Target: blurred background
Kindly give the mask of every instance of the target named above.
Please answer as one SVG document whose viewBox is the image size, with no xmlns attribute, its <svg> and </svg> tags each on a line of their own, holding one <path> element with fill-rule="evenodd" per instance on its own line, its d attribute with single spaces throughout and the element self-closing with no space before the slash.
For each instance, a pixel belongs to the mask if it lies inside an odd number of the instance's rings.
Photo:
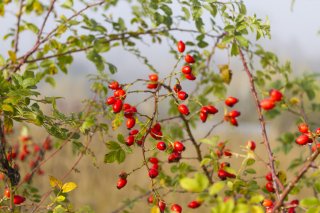
<svg viewBox="0 0 320 213">
<path fill-rule="evenodd" d="M 259 42 L 265 49 L 275 52 L 279 57 L 280 61 L 284 62 L 289 59 L 292 63 L 294 72 L 298 74 L 305 72 L 319 72 L 320 38 L 318 32 L 320 28 L 319 19 L 320 0 L 297 0 L 292 8 L 292 0 L 254 0 L 245 0 L 249 13 L 256 13 L 260 18 L 268 17 L 271 24 L 271 40 L 263 39 Z M 122 165 L 107 165 L 102 162 L 106 150 L 103 143 L 97 140 L 92 143 L 91 148 L 97 154 L 95 159 L 85 156 L 77 167 L 80 172 L 71 174 L 67 180 L 78 183 L 78 189 L 71 194 L 71 201 L 77 207 L 88 205 L 97 212 L 111 212 L 121 206 L 123 200 L 140 195 L 139 187 L 149 187 L 149 181 L 145 169 L 140 170 L 131 176 L 125 189 L 121 190 L 116 190 L 116 182 L 120 171 L 129 171 L 139 166 L 141 161 L 141 156 L 133 154 Z M 232 151 L 237 151 L 236 147 L 243 145 L 250 139 L 260 142 L 260 130 L 255 112 L 249 91 L 248 84 L 238 60 L 233 58 L 231 68 L 234 72 L 233 80 L 227 94 L 237 97 L 241 100 L 237 108 L 241 111 L 242 115 L 239 120 L 240 126 L 234 129 L 224 125 L 215 130 L 215 134 L 220 136 L 221 140 L 228 140 Z M 74 62 L 70 70 L 70 76 L 60 73 L 55 77 L 58 86 L 54 88 L 47 84 L 42 84 L 40 88 L 48 95 L 65 97 L 59 103 L 59 109 L 65 112 L 79 111 L 81 107 L 81 101 L 91 96 L 90 85 L 86 74 L 95 73 L 95 68 L 93 64 L 88 62 L 84 54 L 76 54 Z M 144 78 L 151 72 L 133 56 L 120 48 L 116 48 L 104 55 L 109 61 L 118 67 L 118 73 L 111 77 L 121 82 L 126 82 L 136 78 Z M 71 149 L 65 149 L 44 166 L 45 174 L 37 180 L 40 189 L 45 192 L 49 187 L 48 174 L 59 178 L 70 168 L 78 157 L 70 155 Z M 149 57 L 150 61 L 160 72 L 160 77 L 165 75 L 173 66 L 175 62 L 171 55 L 167 54 L 169 49 L 167 45 L 151 45 L 139 44 L 139 48 L 143 54 Z M 293 119 L 280 117 L 272 122 L 272 128 L 267 122 L 270 139 L 274 148 L 277 143 L 276 139 L 283 132 L 294 128 Z M 9 29 L 16 20 L 12 15 L 7 19 L 0 19 L 0 35 L 5 34 L 5 29 Z M 114 14 L 120 14 L 125 19 L 124 14 L 129 13 L 129 9 L 124 1 L 112 10 Z M 36 128 L 30 128 L 35 140 L 43 140 L 46 136 L 45 132 Z M 144 200 L 135 206 L 132 212 L 149 212 Z M 168 197 L 177 202 L 184 200 L 188 201 L 194 198 L 184 195 L 178 196 L 169 194 Z M 228 62 L 223 54 L 216 54 L 214 59 L 218 65 Z M 2 42 L 0 50 L 0 54 L 6 55 L 9 44 Z M 32 46 L 34 42 L 24 42 L 21 47 L 22 52 Z M 33 35 L 25 34 L 23 40 L 28 41 L 34 41 Z M 257 152 L 264 156 L 264 146 L 258 145 Z M 36 17 L 33 21 L 38 25 L 42 23 L 42 19 Z M 205 127 L 195 133 L 200 137 L 205 131 Z M 288 159 L 284 157 L 280 160 L 285 165 L 289 164 Z M 192 147 L 186 154 L 192 156 Z M 13 12 L 18 8 L 11 8 Z"/>
</svg>

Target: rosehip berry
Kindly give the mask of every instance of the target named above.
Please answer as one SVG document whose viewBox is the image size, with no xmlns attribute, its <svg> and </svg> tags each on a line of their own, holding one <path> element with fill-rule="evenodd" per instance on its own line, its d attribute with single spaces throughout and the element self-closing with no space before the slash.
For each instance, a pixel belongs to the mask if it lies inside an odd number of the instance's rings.
<svg viewBox="0 0 320 213">
<path fill-rule="evenodd" d="M 151 168 L 152 169 L 158 170 L 159 168 L 159 164 L 153 164 Z"/>
<path fill-rule="evenodd" d="M 135 130 L 131 130 L 129 133 L 129 135 L 133 135 L 133 136 L 139 133 L 139 130 L 138 129 L 134 129 Z"/>
<path fill-rule="evenodd" d="M 107 97 L 106 104 L 109 105 L 113 105 L 115 103 L 117 99 L 113 96 L 112 96 L 108 98 Z"/>
<path fill-rule="evenodd" d="M 118 89 L 114 92 L 114 96 L 121 99 L 125 99 L 126 97 L 126 92 L 122 89 Z"/>
<path fill-rule="evenodd" d="M 183 66 L 181 71 L 182 71 L 183 74 L 191 74 L 192 72 L 192 68 L 188 65 L 184 66 Z"/>
<path fill-rule="evenodd" d="M 226 150 L 224 150 L 224 155 L 228 157 L 231 157 L 232 155 L 231 151 L 228 149 Z"/>
<path fill-rule="evenodd" d="M 263 99 L 265 100 L 261 100 L 260 103 L 260 107 L 265 110 L 267 111 L 273 109 L 275 106 L 275 102 L 271 99 Z"/>
<path fill-rule="evenodd" d="M 118 99 L 117 99 L 115 103 L 114 103 L 112 108 L 114 113 L 118 113 L 122 110 L 123 104 L 122 100 Z"/>
<path fill-rule="evenodd" d="M 157 89 L 158 87 L 158 83 L 149 83 L 148 85 L 147 83 L 147 88 L 150 89 Z"/>
<path fill-rule="evenodd" d="M 123 178 L 119 178 L 117 184 L 117 188 L 120 189 L 124 187 L 127 183 L 127 179 Z"/>
<path fill-rule="evenodd" d="M 171 153 L 168 157 L 168 162 L 171 163 L 175 162 L 179 162 L 181 158 L 181 154 L 176 152 Z"/>
<path fill-rule="evenodd" d="M 185 62 L 188 63 L 194 63 L 195 62 L 194 57 L 188 54 L 185 56 Z"/>
<path fill-rule="evenodd" d="M 241 113 L 240 112 L 236 110 L 233 110 L 229 112 L 228 115 L 228 116 L 233 117 L 237 117 L 241 115 Z"/>
<path fill-rule="evenodd" d="M 156 123 L 153 127 L 154 130 L 157 131 L 161 131 L 161 127 L 160 123 Z"/>
<path fill-rule="evenodd" d="M 175 152 L 180 152 L 184 151 L 185 147 L 184 146 L 181 142 L 177 141 L 175 141 L 173 145 L 173 148 Z"/>
<path fill-rule="evenodd" d="M 224 171 L 226 170 L 220 169 L 218 171 L 218 177 L 222 180 L 226 180 L 228 176 L 228 172 Z"/>
<path fill-rule="evenodd" d="M 180 53 L 183 53 L 185 50 L 185 43 L 184 42 L 180 40 L 177 44 L 177 48 Z"/>
<path fill-rule="evenodd" d="M 179 112 L 184 115 L 189 115 L 190 112 L 189 111 L 188 107 L 186 105 L 182 104 L 181 103 L 178 107 Z"/>
<path fill-rule="evenodd" d="M 155 129 L 151 129 L 150 135 L 155 139 L 158 140 L 162 138 L 162 132 L 160 131 L 156 131 Z"/>
<path fill-rule="evenodd" d="M 218 112 L 218 108 L 217 110 L 213 105 L 210 105 L 206 106 L 206 108 L 207 109 L 209 114 L 216 114 Z"/>
<path fill-rule="evenodd" d="M 180 84 L 175 84 L 173 88 L 173 90 L 177 93 L 182 90 L 182 88 Z"/>
<path fill-rule="evenodd" d="M 272 173 L 270 172 L 268 173 L 267 173 L 266 177 L 265 175 L 266 180 L 271 181 L 273 180 L 272 175 Z"/>
<path fill-rule="evenodd" d="M 126 123 L 127 129 L 132 129 L 135 125 L 136 121 L 134 117 L 131 117 L 127 119 Z"/>
<path fill-rule="evenodd" d="M 164 151 L 166 149 L 166 145 L 165 142 L 161 142 L 163 141 L 157 143 L 157 149 L 161 151 Z"/>
<path fill-rule="evenodd" d="M 273 188 L 273 183 L 270 181 L 269 180 L 266 184 L 266 187 L 267 191 L 271 192 L 272 193 L 276 192 L 275 191 L 274 186 Z"/>
<path fill-rule="evenodd" d="M 171 207 L 171 211 L 178 213 L 181 213 L 182 211 L 182 207 L 181 206 L 177 204 L 173 204 Z"/>
<path fill-rule="evenodd" d="M 179 91 L 177 94 L 178 98 L 181 100 L 186 100 L 188 98 L 188 94 L 187 93 L 183 91 Z"/>
<path fill-rule="evenodd" d="M 320 144 L 319 143 L 313 146 L 312 147 L 312 152 L 314 152 L 318 149 L 320 149 Z"/>
<path fill-rule="evenodd" d="M 189 201 L 188 207 L 193 209 L 197 208 L 201 206 L 201 202 L 197 201 L 191 201 L 190 203 Z"/>
<path fill-rule="evenodd" d="M 232 117 L 231 117 L 229 121 L 231 125 L 236 126 L 238 126 L 238 122 L 236 118 Z"/>
<path fill-rule="evenodd" d="M 132 146 L 134 143 L 135 139 L 133 135 L 129 135 L 126 140 L 126 145 L 128 146 Z"/>
<path fill-rule="evenodd" d="M 308 133 L 309 132 L 309 128 L 307 124 L 306 123 L 302 123 L 300 124 L 299 124 L 298 128 L 300 133 Z"/>
<path fill-rule="evenodd" d="M 247 146 L 250 150 L 254 151 L 256 147 L 256 145 L 254 141 L 249 141 L 247 142 Z"/>
<path fill-rule="evenodd" d="M 263 204 L 261 204 L 265 207 L 272 207 L 273 205 L 273 201 L 268 199 L 264 199 Z"/>
<path fill-rule="evenodd" d="M 157 158 L 155 157 L 150 157 L 149 160 L 150 163 L 154 164 L 158 164 L 159 162 Z"/>
<path fill-rule="evenodd" d="M 154 169 L 150 169 L 149 172 L 149 177 L 152 178 L 152 179 L 157 177 L 158 175 L 158 170 Z"/>
<path fill-rule="evenodd" d="M 114 82 L 111 82 L 108 86 L 110 89 L 115 90 L 119 89 L 120 87 L 119 83 L 116 81 L 112 81 Z"/>
<path fill-rule="evenodd" d="M 199 114 L 200 118 L 200 119 L 203 123 L 206 122 L 208 115 L 206 112 L 200 111 L 200 116 Z"/>
<path fill-rule="evenodd" d="M 283 94 L 279 91 L 275 89 L 271 89 L 273 90 L 270 90 L 269 95 L 271 100 L 273 100 L 275 102 L 281 101 L 283 97 Z"/>
<path fill-rule="evenodd" d="M 196 80 L 196 78 L 192 73 L 190 74 L 186 74 L 184 75 L 186 79 L 191 80 L 191 81 Z"/>
<path fill-rule="evenodd" d="M 237 103 L 238 103 L 239 100 L 237 98 L 233 97 L 229 97 L 225 100 L 225 104 L 230 107 L 232 107 Z"/>
<path fill-rule="evenodd" d="M 9 188 L 5 188 L 4 195 L 6 198 L 10 198 L 11 192 L 10 194 L 10 189 Z"/>
<path fill-rule="evenodd" d="M 311 143 L 312 141 L 308 136 L 303 134 L 304 135 L 300 135 L 295 141 L 297 144 L 302 145 L 306 145 L 307 143 Z"/>
<path fill-rule="evenodd" d="M 151 81 L 157 82 L 158 80 L 158 75 L 156 74 L 153 74 L 149 75 L 150 82 Z"/>
<path fill-rule="evenodd" d="M 154 199 L 153 195 L 150 195 L 147 200 L 148 202 L 148 203 L 152 204 L 154 200 Z"/>
<path fill-rule="evenodd" d="M 22 203 L 26 200 L 25 197 L 18 195 L 14 195 L 14 204 L 18 205 Z"/>
<path fill-rule="evenodd" d="M 158 207 L 161 213 L 163 213 L 164 212 L 166 207 L 166 203 L 162 200 L 161 199 L 158 203 Z"/>
</svg>

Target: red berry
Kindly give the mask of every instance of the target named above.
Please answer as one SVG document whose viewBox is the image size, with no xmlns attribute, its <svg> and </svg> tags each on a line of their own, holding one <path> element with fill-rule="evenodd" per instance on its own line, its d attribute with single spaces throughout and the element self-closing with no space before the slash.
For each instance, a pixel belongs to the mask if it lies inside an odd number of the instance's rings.
<svg viewBox="0 0 320 213">
<path fill-rule="evenodd" d="M 155 157 L 150 157 L 149 160 L 150 163 L 154 164 L 158 164 L 159 162 L 157 158 Z"/>
<path fill-rule="evenodd" d="M 274 186 L 273 188 L 273 183 L 270 181 L 269 180 L 266 184 L 266 187 L 267 191 L 271 192 L 272 193 L 276 192 L 275 191 Z"/>
<path fill-rule="evenodd" d="M 150 195 L 147 200 L 148 202 L 148 203 L 152 204 L 154 200 L 154 199 L 153 195 Z"/>
<path fill-rule="evenodd" d="M 17 205 L 22 203 L 26 200 L 25 197 L 18 195 L 14 195 L 14 204 L 16 204 Z"/>
<path fill-rule="evenodd" d="M 194 209 L 200 207 L 201 203 L 202 202 L 196 201 L 191 201 L 190 203 L 189 201 L 188 207 Z"/>
<path fill-rule="evenodd" d="M 268 173 L 267 173 L 266 177 L 265 175 L 266 180 L 271 181 L 273 180 L 272 175 L 272 173 L 270 172 Z"/>
<path fill-rule="evenodd" d="M 155 129 L 151 129 L 150 135 L 155 139 L 158 140 L 162 138 L 162 132 L 160 131 L 156 131 Z"/>
<path fill-rule="evenodd" d="M 232 155 L 231 151 L 228 149 L 226 150 L 224 150 L 224 155 L 228 157 L 231 157 Z"/>
<path fill-rule="evenodd" d="M 297 144 L 302 145 L 306 145 L 307 143 L 311 143 L 312 141 L 308 136 L 303 134 L 304 135 L 300 135 L 295 141 Z"/>
<path fill-rule="evenodd" d="M 228 162 L 223 162 L 221 163 L 219 168 L 222 169 L 225 167 L 230 167 L 230 163 Z"/>
<path fill-rule="evenodd" d="M 126 97 L 126 92 L 122 89 L 118 89 L 114 92 L 114 96 L 121 99 L 125 99 Z"/>
<path fill-rule="evenodd" d="M 263 99 L 265 100 L 261 100 L 260 103 L 260 107 L 265 110 L 267 111 L 273 109 L 275 106 L 275 102 L 273 100 L 269 99 Z"/>
<path fill-rule="evenodd" d="M 158 87 L 158 83 L 149 83 L 148 85 L 147 83 L 147 88 L 150 89 L 157 89 Z"/>
<path fill-rule="evenodd" d="M 122 110 L 123 104 L 122 100 L 118 99 L 117 99 L 112 108 L 114 113 L 118 113 Z"/>
<path fill-rule="evenodd" d="M 190 112 L 189 111 L 188 107 L 186 105 L 182 104 L 181 103 L 178 107 L 179 112 L 184 115 L 189 115 Z"/>
<path fill-rule="evenodd" d="M 106 104 L 109 105 L 113 105 L 115 103 L 117 99 L 113 96 L 112 96 L 108 98 L 107 97 Z"/>
<path fill-rule="evenodd" d="M 153 168 L 149 170 L 149 177 L 152 178 L 152 179 L 157 177 L 158 175 L 158 170 L 157 169 L 153 169 Z"/>
<path fill-rule="evenodd" d="M 184 151 L 185 148 L 183 144 L 179 141 L 175 141 L 173 145 L 173 148 L 175 152 L 180 152 Z"/>
<path fill-rule="evenodd" d="M 183 53 L 185 50 L 185 43 L 184 42 L 180 40 L 177 44 L 177 48 L 180 53 Z"/>
<path fill-rule="evenodd" d="M 318 128 L 315 130 L 315 134 L 318 136 L 320 136 L 320 128 Z"/>
<path fill-rule="evenodd" d="M 157 149 L 161 151 L 164 151 L 166 149 L 166 145 L 165 142 L 161 142 L 163 141 L 157 143 Z"/>
<path fill-rule="evenodd" d="M 225 104 L 230 107 L 232 107 L 237 103 L 238 103 L 239 100 L 237 98 L 233 97 L 229 97 L 225 100 Z"/>
<path fill-rule="evenodd" d="M 116 81 L 112 81 L 114 82 L 111 82 L 108 86 L 110 89 L 115 90 L 119 89 L 120 87 L 119 83 Z"/>
<path fill-rule="evenodd" d="M 222 169 L 219 169 L 218 172 L 218 177 L 222 180 L 226 180 L 226 179 L 228 175 L 226 171 Z"/>
<path fill-rule="evenodd" d="M 171 209 L 171 211 L 178 213 L 181 213 L 182 211 L 182 207 L 180 205 L 176 204 L 172 204 Z"/>
<path fill-rule="evenodd" d="M 161 127 L 160 123 L 156 123 L 153 127 L 154 130 L 157 131 L 161 131 Z"/>
<path fill-rule="evenodd" d="M 5 197 L 10 198 L 11 192 L 10 194 L 10 189 L 9 188 L 5 188 L 4 195 Z"/>
<path fill-rule="evenodd" d="M 188 54 L 185 56 L 185 62 L 188 63 L 194 63 L 195 61 L 193 57 L 194 56 L 192 56 Z"/>
<path fill-rule="evenodd" d="M 187 93 L 183 91 L 179 91 L 177 94 L 179 99 L 182 100 L 186 100 L 188 98 L 188 94 Z"/>
<path fill-rule="evenodd" d="M 132 129 L 135 125 L 136 121 L 134 117 L 131 117 L 127 119 L 126 124 L 126 125 L 128 129 Z"/>
<path fill-rule="evenodd" d="M 157 82 L 158 80 L 158 75 L 156 74 L 153 74 L 149 75 L 150 82 L 151 81 Z"/>
<path fill-rule="evenodd" d="M 166 203 L 162 200 L 161 199 L 158 203 L 158 206 L 161 213 L 163 213 L 164 212 L 166 207 Z"/>
<path fill-rule="evenodd" d="M 131 130 L 129 133 L 129 135 L 135 135 L 139 133 L 139 130 L 137 129 L 133 129 L 135 130 Z"/>
<path fill-rule="evenodd" d="M 173 90 L 177 93 L 182 90 L 182 88 L 180 84 L 175 84 L 173 88 Z"/>
<path fill-rule="evenodd" d="M 153 164 L 151 168 L 152 169 L 158 170 L 159 168 L 159 164 Z"/>
<path fill-rule="evenodd" d="M 213 105 L 208 105 L 209 106 L 206 106 L 207 111 L 208 109 L 208 113 L 212 114 L 216 114 L 218 112 L 218 108 L 217 110 Z"/>
<path fill-rule="evenodd" d="M 279 91 L 275 89 L 271 89 L 273 90 L 270 90 L 269 95 L 271 100 L 273 100 L 275 102 L 281 101 L 283 97 L 283 94 Z"/>
<path fill-rule="evenodd" d="M 236 118 L 232 117 L 231 117 L 229 121 L 230 121 L 230 124 L 234 126 L 238 126 L 238 122 Z"/>
<path fill-rule="evenodd" d="M 181 158 L 181 154 L 176 152 L 171 153 L 168 157 L 168 162 L 171 163 L 175 162 L 179 162 Z"/>
<path fill-rule="evenodd" d="M 299 124 L 298 128 L 300 133 L 308 133 L 309 132 L 309 128 L 307 124 L 306 123 L 302 123 L 300 124 Z"/>
<path fill-rule="evenodd" d="M 250 150 L 254 151 L 256 147 L 256 145 L 254 141 L 249 141 L 247 142 L 247 146 Z"/>
<path fill-rule="evenodd" d="M 263 204 L 261 204 L 265 207 L 272 207 L 273 205 L 273 201 L 268 199 L 264 199 Z"/>
<path fill-rule="evenodd" d="M 182 73 L 185 74 L 191 74 L 192 72 L 192 68 L 188 65 L 184 66 L 182 68 Z"/>
<path fill-rule="evenodd" d="M 312 146 L 312 152 L 315 152 L 318 148 L 320 151 L 320 144 L 318 142 L 316 145 Z"/>
<path fill-rule="evenodd" d="M 199 115 L 201 120 L 203 123 L 206 122 L 208 115 L 206 112 L 200 111 L 200 115 Z"/>
<path fill-rule="evenodd" d="M 196 79 L 196 78 L 192 73 L 190 74 L 186 74 L 184 75 L 186 79 L 191 80 L 192 81 Z"/>
<path fill-rule="evenodd" d="M 119 178 L 117 184 L 117 188 L 120 189 L 124 187 L 127 183 L 127 179 L 123 178 Z"/>
<path fill-rule="evenodd" d="M 129 135 L 127 138 L 126 143 L 127 146 L 132 146 L 134 143 L 135 139 L 133 135 Z"/>
<path fill-rule="evenodd" d="M 228 115 L 228 116 L 233 117 L 237 117 L 241 115 L 241 113 L 240 112 L 236 110 L 233 110 L 229 112 Z"/>
</svg>

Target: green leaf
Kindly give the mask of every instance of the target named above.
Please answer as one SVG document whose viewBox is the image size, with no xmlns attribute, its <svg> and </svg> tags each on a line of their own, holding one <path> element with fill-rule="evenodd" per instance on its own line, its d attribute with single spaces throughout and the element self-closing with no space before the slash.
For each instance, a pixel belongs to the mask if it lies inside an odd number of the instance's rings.
<svg viewBox="0 0 320 213">
<path fill-rule="evenodd" d="M 307 197 L 309 198 L 305 198 L 300 201 L 299 205 L 301 205 L 303 207 L 309 208 L 311 207 L 320 205 L 320 201 L 317 198 L 313 197 Z"/>
<path fill-rule="evenodd" d="M 210 138 L 206 138 L 199 140 L 199 142 L 208 144 L 209 145 L 215 146 L 219 140 L 221 138 L 218 136 L 214 136 L 212 137 L 209 139 Z"/>
<path fill-rule="evenodd" d="M 76 187 L 77 189 L 77 184 L 73 182 L 68 182 L 64 184 L 63 183 L 62 189 L 61 187 L 63 193 L 67 193 L 75 189 Z"/>
<path fill-rule="evenodd" d="M 226 185 L 225 182 L 221 181 L 217 182 L 215 182 L 209 189 L 209 194 L 211 195 L 218 194 L 225 186 Z"/>
<path fill-rule="evenodd" d="M 259 203 L 264 199 L 264 196 L 262 195 L 256 195 L 251 197 L 249 202 L 252 204 Z"/>
<path fill-rule="evenodd" d="M 237 48 L 239 48 L 236 42 L 234 42 L 232 43 L 231 54 L 233 56 L 237 56 L 239 53 L 239 49 Z"/>
<path fill-rule="evenodd" d="M 184 189 L 191 192 L 201 192 L 205 190 L 208 186 L 209 185 L 209 181 L 205 175 L 201 173 L 197 173 L 194 178 L 190 178 L 186 177 L 181 179 L 180 182 L 180 186 Z"/>
<path fill-rule="evenodd" d="M 57 197 L 56 197 L 55 201 L 58 202 L 63 202 L 65 200 L 65 196 L 61 195 Z"/>
</svg>

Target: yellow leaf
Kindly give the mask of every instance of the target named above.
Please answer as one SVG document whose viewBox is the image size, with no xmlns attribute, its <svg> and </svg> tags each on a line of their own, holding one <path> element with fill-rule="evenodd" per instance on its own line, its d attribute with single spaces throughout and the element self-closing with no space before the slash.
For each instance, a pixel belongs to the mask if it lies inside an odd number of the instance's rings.
<svg viewBox="0 0 320 213">
<path fill-rule="evenodd" d="M 62 187 L 62 191 L 63 193 L 67 193 L 73 190 L 77 187 L 76 183 L 72 182 L 67 182 L 69 183 L 65 183 Z"/>
<path fill-rule="evenodd" d="M 159 208 L 158 207 L 154 205 L 151 209 L 150 212 L 151 213 L 160 213 Z"/>
<path fill-rule="evenodd" d="M 220 71 L 220 75 L 224 83 L 229 84 L 231 82 L 232 76 L 232 72 L 229 68 L 229 65 L 227 64 L 223 64 L 225 65 L 218 65 Z"/>
<path fill-rule="evenodd" d="M 54 177 L 53 176 L 49 176 L 50 183 L 51 187 L 56 187 L 57 185 L 60 189 L 62 186 L 62 182 Z"/>
<path fill-rule="evenodd" d="M 8 52 L 9 56 L 13 63 L 15 63 L 17 59 L 16 57 L 16 53 L 10 50 Z"/>
<path fill-rule="evenodd" d="M 221 43 L 217 44 L 217 46 L 219 49 L 223 49 L 227 48 L 227 45 L 224 43 Z"/>
</svg>

